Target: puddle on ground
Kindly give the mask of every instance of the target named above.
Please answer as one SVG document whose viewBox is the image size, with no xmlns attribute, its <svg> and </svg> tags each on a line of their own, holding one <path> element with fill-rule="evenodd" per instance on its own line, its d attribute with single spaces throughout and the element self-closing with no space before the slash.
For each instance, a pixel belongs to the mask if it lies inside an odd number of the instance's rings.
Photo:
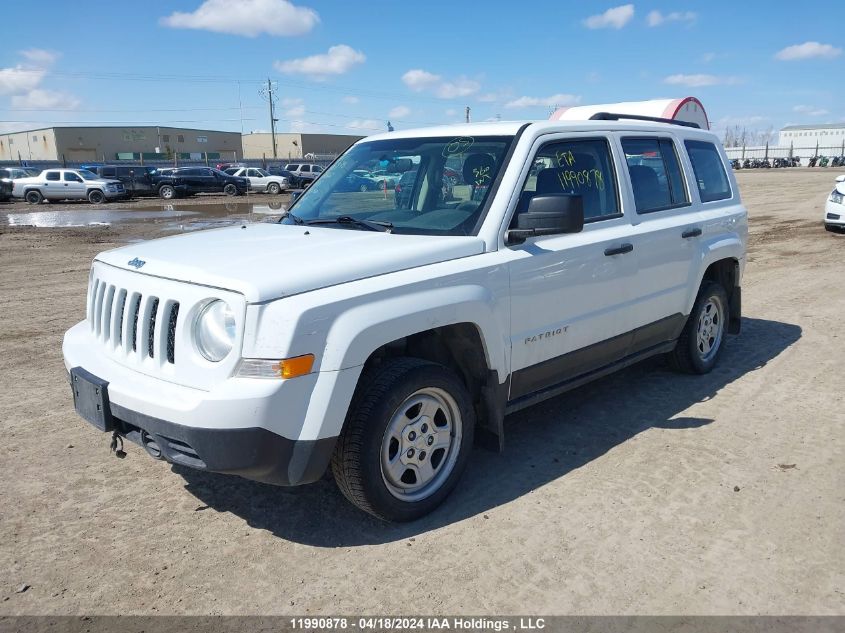
<svg viewBox="0 0 845 633">
<path fill-rule="evenodd" d="M 124 209 L 116 208 L 63 208 L 51 211 L 47 205 L 42 209 L 26 212 L 0 212 L 0 226 L 29 226 L 41 228 L 60 228 L 100 226 L 135 223 L 153 223 L 160 226 L 162 231 L 175 230 L 198 230 L 226 226 L 245 221 L 259 222 L 272 221 L 284 212 L 283 203 L 257 204 L 246 202 L 228 202 L 221 203 L 182 205 L 178 203 L 162 203 L 159 208 Z"/>
</svg>

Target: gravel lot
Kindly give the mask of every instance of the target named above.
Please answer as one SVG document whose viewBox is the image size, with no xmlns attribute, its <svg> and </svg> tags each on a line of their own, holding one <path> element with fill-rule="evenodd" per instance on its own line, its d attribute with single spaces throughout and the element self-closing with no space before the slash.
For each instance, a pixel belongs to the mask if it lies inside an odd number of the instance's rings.
<svg viewBox="0 0 845 633">
<path fill-rule="evenodd" d="M 83 317 L 89 262 L 97 252 L 126 242 L 241 216 L 260 220 L 255 210 L 217 208 L 209 214 L 127 218 L 109 225 L 68 228 L 9 227 L 9 216 L 34 209 L 0 204 L 0 518 L 0 614 L 256 614 L 313 613 L 746 614 L 845 614 L 845 408 L 843 404 L 845 237 L 824 232 L 821 220 L 824 201 L 838 171 L 799 169 L 738 172 L 739 182 L 750 212 L 751 240 L 745 280 L 743 333 L 730 339 L 718 370 L 705 377 L 679 376 L 655 359 L 508 418 L 505 454 L 476 450 L 460 487 L 437 513 L 412 525 L 384 525 L 346 504 L 330 479 L 292 491 L 158 463 L 130 443 L 125 461 L 110 456 L 107 438 L 75 416 L 59 350 L 63 332 Z M 66 215 L 91 211 L 90 205 L 72 205 Z"/>
</svg>

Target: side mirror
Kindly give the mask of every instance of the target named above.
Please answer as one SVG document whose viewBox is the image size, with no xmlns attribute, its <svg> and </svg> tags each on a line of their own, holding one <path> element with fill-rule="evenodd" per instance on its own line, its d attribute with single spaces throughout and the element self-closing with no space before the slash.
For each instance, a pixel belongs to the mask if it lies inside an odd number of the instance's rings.
<svg viewBox="0 0 845 633">
<path fill-rule="evenodd" d="M 582 195 L 564 194 L 547 194 L 533 197 L 529 204 L 528 210 L 517 215 L 517 227 L 508 231 L 506 235 L 506 241 L 511 244 L 521 243 L 531 236 L 550 235 L 580 232 L 583 228 L 584 220 L 583 199 Z"/>
</svg>

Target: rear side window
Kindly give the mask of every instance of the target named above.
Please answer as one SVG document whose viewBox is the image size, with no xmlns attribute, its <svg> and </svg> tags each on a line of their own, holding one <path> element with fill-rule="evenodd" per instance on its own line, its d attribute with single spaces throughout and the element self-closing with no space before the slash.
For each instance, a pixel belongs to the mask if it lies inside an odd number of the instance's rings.
<svg viewBox="0 0 845 633">
<path fill-rule="evenodd" d="M 50 171 L 46 173 L 46 180 L 51 181 L 59 181 L 60 179 L 60 172 L 54 171 Z"/>
<path fill-rule="evenodd" d="M 687 140 L 685 144 L 693 169 L 702 202 L 708 202 L 732 198 L 730 186 L 722 161 L 721 156 L 714 144 L 708 142 Z"/>
<path fill-rule="evenodd" d="M 604 138 L 554 142 L 543 146 L 534 158 L 533 165 L 522 191 L 512 222 L 513 227 L 516 223 L 518 214 L 527 211 L 531 199 L 535 196 L 554 194 L 573 194 L 582 196 L 585 221 L 609 218 L 620 214 L 615 174 L 613 170 L 609 146 Z"/>
<path fill-rule="evenodd" d="M 310 170 L 311 170 L 309 165 L 302 165 L 300 169 L 301 172 L 309 172 L 310 174 Z"/>
<path fill-rule="evenodd" d="M 622 142 L 638 213 L 646 213 L 688 205 L 689 201 L 677 155 L 673 142 L 669 139 L 647 138 L 624 138 Z"/>
</svg>

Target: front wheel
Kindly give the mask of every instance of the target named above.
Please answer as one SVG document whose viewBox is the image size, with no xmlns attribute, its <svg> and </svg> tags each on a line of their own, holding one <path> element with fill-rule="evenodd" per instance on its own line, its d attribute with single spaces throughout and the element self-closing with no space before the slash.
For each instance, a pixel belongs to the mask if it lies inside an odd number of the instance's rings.
<svg viewBox="0 0 845 633">
<path fill-rule="evenodd" d="M 273 182 L 268 185 L 267 189 L 268 193 L 273 195 L 277 195 L 280 193 L 281 189 L 280 185 L 277 183 Z"/>
<path fill-rule="evenodd" d="M 470 396 L 461 380 L 448 367 L 415 358 L 400 358 L 385 361 L 371 375 L 362 377 L 332 459 L 332 469 L 336 482 L 346 498 L 361 509 L 381 519 L 389 521 L 410 521 L 428 514 L 441 504 L 455 486 L 466 465 L 472 445 L 475 418 Z"/>
<path fill-rule="evenodd" d="M 728 299 L 725 289 L 718 283 L 705 281 L 702 285 L 692 311 L 673 351 L 668 354 L 669 365 L 675 370 L 691 374 L 704 374 L 710 372 L 715 366 L 722 351 L 729 318 Z"/>
<path fill-rule="evenodd" d="M 172 186 L 168 185 L 163 185 L 159 190 L 159 194 L 162 199 L 170 200 L 174 198 L 176 194 L 175 190 Z"/>
<path fill-rule="evenodd" d="M 39 191 L 35 190 L 31 190 L 25 193 L 25 198 L 26 202 L 30 204 L 40 204 L 43 200 L 43 195 Z"/>
<path fill-rule="evenodd" d="M 102 204 L 105 200 L 105 196 L 103 192 L 99 190 L 91 190 L 88 194 L 88 199 L 90 203 L 95 204 Z"/>
<path fill-rule="evenodd" d="M 237 187 L 233 184 L 230 183 L 225 185 L 223 190 L 226 195 L 231 196 L 236 196 L 238 193 Z"/>
</svg>

